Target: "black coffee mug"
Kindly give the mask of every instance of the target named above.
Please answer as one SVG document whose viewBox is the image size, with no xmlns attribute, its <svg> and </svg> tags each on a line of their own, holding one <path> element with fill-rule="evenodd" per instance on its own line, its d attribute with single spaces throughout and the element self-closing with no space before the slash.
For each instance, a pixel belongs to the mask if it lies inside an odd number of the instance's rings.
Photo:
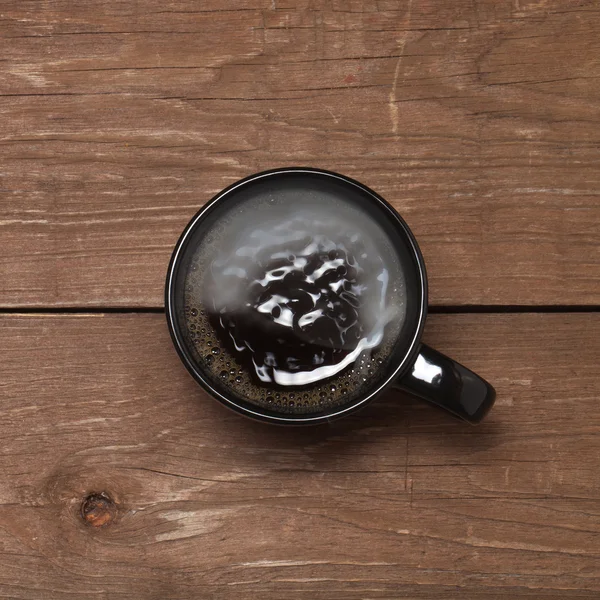
<svg viewBox="0 0 600 600">
<path fill-rule="evenodd" d="M 390 387 L 398 388 L 440 407 L 471 424 L 479 423 L 495 402 L 495 390 L 489 383 L 465 367 L 422 343 L 421 339 L 427 312 L 427 280 L 424 260 L 412 232 L 395 210 L 375 192 L 358 182 L 339 174 L 312 168 L 284 168 L 252 175 L 230 186 L 216 196 L 201 209 L 186 227 L 174 250 L 168 270 L 165 295 L 167 321 L 173 342 L 185 366 L 198 383 L 217 400 L 245 415 L 265 421 L 282 424 L 313 424 L 327 421 L 351 413 L 370 402 Z M 405 287 L 403 299 L 405 314 L 402 326 L 394 338 L 382 366 L 372 378 L 365 369 L 359 389 L 342 390 L 348 398 L 322 402 L 310 400 L 313 387 L 292 386 L 289 393 L 276 392 L 263 382 L 270 378 L 257 368 L 262 380 L 251 384 L 254 390 L 266 389 L 260 403 L 225 382 L 244 379 L 250 376 L 233 363 L 235 357 L 224 357 L 219 348 L 213 348 L 214 358 L 202 344 L 212 344 L 204 327 L 190 325 L 190 314 L 198 314 L 199 308 L 190 308 L 190 290 L 189 277 L 200 271 L 199 277 L 219 269 L 219 263 L 194 259 L 198 247 L 203 244 L 208 248 L 230 215 L 239 213 L 255 194 L 277 204 L 279 198 L 289 198 L 290 206 L 302 204 L 305 198 L 317 197 L 340 198 L 340 212 L 358 210 L 374 218 L 401 261 Z M 223 384 L 213 372 L 213 360 L 221 360 Z M 242 351 L 235 339 L 231 336 L 235 350 Z M 267 328 L 264 336 L 272 335 Z M 264 215 L 270 215 L 268 205 Z"/>
</svg>

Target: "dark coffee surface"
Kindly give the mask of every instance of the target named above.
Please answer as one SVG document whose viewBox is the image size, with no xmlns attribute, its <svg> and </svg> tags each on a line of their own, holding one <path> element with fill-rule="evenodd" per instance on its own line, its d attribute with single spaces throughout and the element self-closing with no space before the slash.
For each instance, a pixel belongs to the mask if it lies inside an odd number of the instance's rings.
<svg viewBox="0 0 600 600">
<path fill-rule="evenodd" d="M 250 403 L 284 413 L 307 413 L 325 410 L 351 401 L 380 379 L 405 317 L 405 283 L 400 263 L 386 234 L 374 219 L 360 206 L 334 194 L 316 190 L 285 189 L 276 191 L 262 190 L 230 205 L 199 239 L 190 259 L 185 286 L 184 318 L 191 346 L 198 362 L 219 387 Z"/>
</svg>

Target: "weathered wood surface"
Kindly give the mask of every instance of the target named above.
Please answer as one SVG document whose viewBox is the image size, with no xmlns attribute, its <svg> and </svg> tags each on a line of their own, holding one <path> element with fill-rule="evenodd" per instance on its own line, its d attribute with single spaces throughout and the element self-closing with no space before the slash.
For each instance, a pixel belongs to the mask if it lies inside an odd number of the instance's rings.
<svg viewBox="0 0 600 600">
<path fill-rule="evenodd" d="M 429 266 L 433 305 L 600 305 L 600 11 L 595 0 L 360 0 L 128 0 L 2 0 L 0 16 L 0 308 L 160 307 L 169 253 L 186 222 L 210 196 L 239 177 L 270 167 L 307 164 L 340 171 L 367 183 L 388 198 L 414 228 Z M 471 428 L 424 404 L 390 394 L 356 416 L 319 428 L 295 430 L 267 427 L 231 414 L 201 392 L 177 360 L 161 314 L 0 314 L 0 598 L 39 600 L 71 598 L 204 599 L 256 598 L 490 600 L 600 597 L 600 314 L 433 315 L 425 339 L 486 376 L 499 390 L 498 404 L 482 427 Z"/>
<path fill-rule="evenodd" d="M 3 0 L 0 6 L 0 192 L 1 202 L 0 307 L 113 306 L 138 307 L 161 306 L 164 276 L 170 252 L 185 223 L 212 194 L 238 178 L 269 167 L 306 164 L 337 170 L 366 182 L 387 197 L 406 218 L 420 240 L 431 274 L 431 302 L 438 305 L 505 304 L 600 304 L 600 13 L 596 0 L 436 0 L 219 0 L 195 1 L 54 0 L 50 2 Z"/>
<path fill-rule="evenodd" d="M 600 387 L 597 370 L 600 359 L 600 314 L 434 315 L 429 320 L 425 340 L 474 368 L 496 385 L 500 396 L 496 408 L 478 429 L 459 422 L 429 406 L 391 393 L 356 416 L 320 428 L 292 429 L 265 426 L 235 415 L 204 395 L 181 366 L 170 343 L 163 315 L 5 315 L 1 317 L 2 413 L 0 421 L 0 597 L 25 599 L 100 598 L 172 599 L 293 598 L 353 599 L 372 598 L 485 599 L 598 598 L 600 589 Z M 86 508 L 88 524 L 82 519 L 81 504 L 89 493 L 105 493 L 115 504 L 113 512 Z"/>
</svg>

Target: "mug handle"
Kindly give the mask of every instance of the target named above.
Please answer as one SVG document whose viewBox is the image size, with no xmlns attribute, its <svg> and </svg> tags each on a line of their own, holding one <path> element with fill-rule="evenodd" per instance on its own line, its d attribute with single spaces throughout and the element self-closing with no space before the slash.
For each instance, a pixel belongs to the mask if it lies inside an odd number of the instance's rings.
<svg viewBox="0 0 600 600">
<path fill-rule="evenodd" d="M 494 404 L 496 393 L 493 387 L 486 381 L 467 368 L 439 352 L 423 344 L 411 369 L 395 383 L 396 387 L 444 409 L 458 417 L 472 424 L 476 424 L 480 422 Z"/>
</svg>

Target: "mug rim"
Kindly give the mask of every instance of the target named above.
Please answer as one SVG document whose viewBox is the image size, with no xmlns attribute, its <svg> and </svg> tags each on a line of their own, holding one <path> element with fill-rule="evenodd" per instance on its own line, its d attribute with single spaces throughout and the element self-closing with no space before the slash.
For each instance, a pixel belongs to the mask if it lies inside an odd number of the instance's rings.
<svg viewBox="0 0 600 600">
<path fill-rule="evenodd" d="M 281 424 L 294 425 L 323 423 L 351 413 L 367 405 L 395 382 L 410 365 L 420 346 L 420 342 L 427 314 L 428 300 L 428 283 L 425 262 L 414 235 L 405 221 L 389 202 L 370 188 L 356 180 L 336 172 L 310 167 L 282 167 L 259 172 L 241 179 L 229 185 L 204 204 L 186 225 L 173 250 L 168 267 L 165 289 L 165 311 L 171 339 L 184 366 L 200 386 L 214 398 L 237 412 L 257 420 Z M 199 366 L 190 354 L 183 340 L 183 336 L 175 313 L 176 277 L 180 263 L 190 236 L 197 226 L 218 203 L 225 201 L 230 194 L 239 188 L 261 179 L 278 176 L 287 173 L 327 176 L 358 188 L 384 209 L 390 220 L 404 237 L 416 262 L 420 296 L 418 319 L 407 351 L 380 384 L 373 390 L 350 403 L 316 415 L 277 415 L 262 411 L 259 406 L 248 406 L 248 401 L 237 401 L 234 394 L 227 395 L 218 390 L 202 372 Z"/>
</svg>

